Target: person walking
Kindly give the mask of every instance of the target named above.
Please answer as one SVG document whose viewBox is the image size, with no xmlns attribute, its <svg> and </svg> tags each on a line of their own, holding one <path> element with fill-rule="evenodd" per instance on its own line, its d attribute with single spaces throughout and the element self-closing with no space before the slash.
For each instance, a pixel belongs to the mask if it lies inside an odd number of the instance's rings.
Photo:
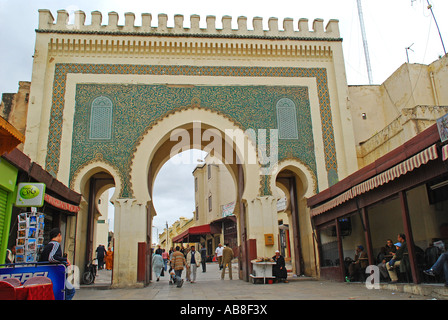
<svg viewBox="0 0 448 320">
<path fill-rule="evenodd" d="M 167 264 L 169 260 L 169 256 L 168 251 L 167 253 L 165 249 L 162 249 L 162 256 L 164 264 L 164 270 L 167 271 Z"/>
<path fill-rule="evenodd" d="M 171 267 L 174 269 L 175 273 L 176 280 L 175 281 L 177 285 L 179 288 L 183 286 L 182 272 L 186 263 L 185 257 L 184 256 L 182 252 L 180 252 L 180 247 L 176 245 L 175 252 L 174 251 L 170 260 L 171 264 Z"/>
<path fill-rule="evenodd" d="M 207 255 L 207 251 L 204 244 L 203 246 L 202 244 L 202 247 L 200 251 L 201 256 L 202 272 L 206 272 L 206 263 Z"/>
<path fill-rule="evenodd" d="M 190 251 L 187 255 L 186 261 L 187 265 L 187 269 L 191 270 L 190 271 L 190 283 L 194 283 L 196 281 L 196 277 L 197 269 L 201 263 L 201 256 L 199 252 L 195 250 L 195 246 L 191 246 L 191 250 Z"/>
<path fill-rule="evenodd" d="M 161 254 L 155 253 L 152 260 L 153 270 L 155 274 L 157 279 L 156 281 L 159 281 L 160 279 L 161 273 L 164 266 L 163 258 L 162 258 Z"/>
<path fill-rule="evenodd" d="M 228 266 L 229 274 L 229 279 L 232 280 L 232 259 L 234 258 L 234 254 L 232 249 L 230 248 L 228 242 L 223 249 L 222 256 L 222 268 L 221 279 L 224 280 L 225 274 L 226 266 Z"/>
<path fill-rule="evenodd" d="M 112 270 L 113 264 L 113 252 L 111 248 L 112 247 L 109 247 L 107 252 L 106 253 L 106 270 Z"/>
<path fill-rule="evenodd" d="M 183 253 L 186 260 L 187 262 L 187 256 L 191 249 L 188 243 L 186 247 L 187 248 L 185 248 Z M 186 272 L 186 281 L 190 282 L 190 275 L 191 271 L 189 267 L 187 265 Z"/>
<path fill-rule="evenodd" d="M 222 260 L 223 248 L 220 242 L 218 245 L 218 246 L 215 251 L 216 257 L 219 265 L 219 269 L 222 270 Z"/>
<path fill-rule="evenodd" d="M 105 246 L 100 244 L 97 248 L 96 251 L 98 263 L 98 269 L 101 270 L 104 268 L 106 252 Z"/>
</svg>

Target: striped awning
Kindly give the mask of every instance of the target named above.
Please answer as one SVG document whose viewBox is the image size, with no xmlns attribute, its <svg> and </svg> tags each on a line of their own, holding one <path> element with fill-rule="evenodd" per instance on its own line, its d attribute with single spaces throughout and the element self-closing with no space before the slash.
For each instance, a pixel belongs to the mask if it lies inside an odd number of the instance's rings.
<svg viewBox="0 0 448 320">
<path fill-rule="evenodd" d="M 351 199 L 359 195 L 369 191 L 393 180 L 427 163 L 431 160 L 437 159 L 438 156 L 437 151 L 437 147 L 435 144 L 430 147 L 417 154 L 410 158 L 387 170 L 353 187 L 329 201 L 321 205 L 311 209 L 311 217 L 313 217 L 330 210 Z"/>
<path fill-rule="evenodd" d="M 448 159 L 448 144 L 442 147 L 442 160 L 445 161 Z"/>
<path fill-rule="evenodd" d="M 53 206 L 62 210 L 68 211 L 74 213 L 76 213 L 80 211 L 80 207 L 75 205 L 70 204 L 53 197 L 48 194 L 45 194 L 44 199 L 46 202 Z"/>
</svg>

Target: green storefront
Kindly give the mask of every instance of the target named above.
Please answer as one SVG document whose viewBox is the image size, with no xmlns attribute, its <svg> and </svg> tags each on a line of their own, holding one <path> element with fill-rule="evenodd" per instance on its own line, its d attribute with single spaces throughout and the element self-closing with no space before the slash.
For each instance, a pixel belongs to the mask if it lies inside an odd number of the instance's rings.
<svg viewBox="0 0 448 320">
<path fill-rule="evenodd" d="M 18 173 L 18 169 L 3 158 L 0 157 L 0 264 L 4 264 L 5 260 L 7 247 L 8 243 L 10 226 L 11 220 L 12 209 L 14 201 L 15 190 Z"/>
</svg>

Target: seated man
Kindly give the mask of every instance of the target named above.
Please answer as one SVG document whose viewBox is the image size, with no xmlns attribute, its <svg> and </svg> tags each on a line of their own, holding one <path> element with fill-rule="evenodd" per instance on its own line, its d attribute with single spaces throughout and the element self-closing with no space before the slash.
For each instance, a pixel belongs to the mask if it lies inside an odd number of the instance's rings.
<svg viewBox="0 0 448 320">
<path fill-rule="evenodd" d="M 404 234 L 400 234 L 397 236 L 398 242 L 395 244 L 397 248 L 398 248 L 394 256 L 390 261 L 386 263 L 386 267 L 388 271 L 390 279 L 391 279 L 391 283 L 395 283 L 398 281 L 398 277 L 395 269 L 399 268 L 399 264 L 400 265 L 402 260 L 405 253 L 407 253 L 407 249 L 406 238 Z M 399 246 L 398 247 L 398 243 L 401 245 Z"/>
<path fill-rule="evenodd" d="M 284 257 L 280 254 L 279 250 L 275 250 L 275 256 L 272 257 L 273 261 L 277 263 L 276 264 L 272 266 L 272 275 L 276 277 L 276 282 L 281 282 L 288 283 L 287 278 L 287 271 Z"/>
<path fill-rule="evenodd" d="M 442 273 L 442 269 L 443 270 L 445 279 L 445 287 L 448 287 L 448 252 L 444 252 L 446 253 L 441 254 L 438 259 L 435 263 L 430 269 L 423 271 L 426 275 L 435 276 L 438 274 Z"/>
<path fill-rule="evenodd" d="M 368 267 L 368 260 L 367 253 L 363 251 L 363 246 L 359 245 L 356 249 L 355 257 L 354 261 L 350 264 L 348 269 L 350 282 L 351 281 L 353 281 L 359 273 L 361 271 Z"/>
</svg>

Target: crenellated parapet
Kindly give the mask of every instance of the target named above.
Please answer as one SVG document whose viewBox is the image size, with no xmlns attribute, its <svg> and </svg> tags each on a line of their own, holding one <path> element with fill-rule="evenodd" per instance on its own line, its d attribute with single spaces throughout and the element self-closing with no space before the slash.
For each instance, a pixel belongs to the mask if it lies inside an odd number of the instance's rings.
<svg viewBox="0 0 448 320">
<path fill-rule="evenodd" d="M 69 23 L 69 13 L 65 10 L 58 10 L 56 22 L 50 10 L 42 9 L 39 13 L 39 23 L 38 32 L 71 33 L 114 34 L 139 35 L 186 36 L 205 37 L 244 38 L 284 38 L 306 40 L 321 40 L 336 41 L 340 40 L 338 20 L 329 20 L 325 27 L 323 19 L 315 19 L 310 28 L 308 19 L 300 19 L 295 27 L 293 18 L 284 18 L 281 30 L 279 26 L 279 19 L 273 17 L 268 19 L 268 30 L 263 30 L 263 20 L 260 16 L 252 18 L 252 27 L 249 26 L 247 17 L 241 16 L 237 18 L 237 29 L 232 29 L 232 16 L 222 16 L 222 29 L 216 28 L 216 16 L 206 16 L 206 28 L 200 28 L 200 15 L 190 15 L 190 25 L 186 27 L 183 15 L 174 15 L 174 27 L 168 27 L 168 15 L 160 13 L 157 17 L 157 26 L 152 25 L 153 16 L 146 12 L 141 15 L 141 25 L 135 25 L 135 13 L 126 12 L 124 24 L 119 24 L 119 15 L 115 12 L 108 12 L 108 23 L 103 25 L 103 14 L 98 11 L 91 12 L 91 23 L 87 26 L 85 12 L 79 10 L 74 13 L 74 23 Z"/>
</svg>

